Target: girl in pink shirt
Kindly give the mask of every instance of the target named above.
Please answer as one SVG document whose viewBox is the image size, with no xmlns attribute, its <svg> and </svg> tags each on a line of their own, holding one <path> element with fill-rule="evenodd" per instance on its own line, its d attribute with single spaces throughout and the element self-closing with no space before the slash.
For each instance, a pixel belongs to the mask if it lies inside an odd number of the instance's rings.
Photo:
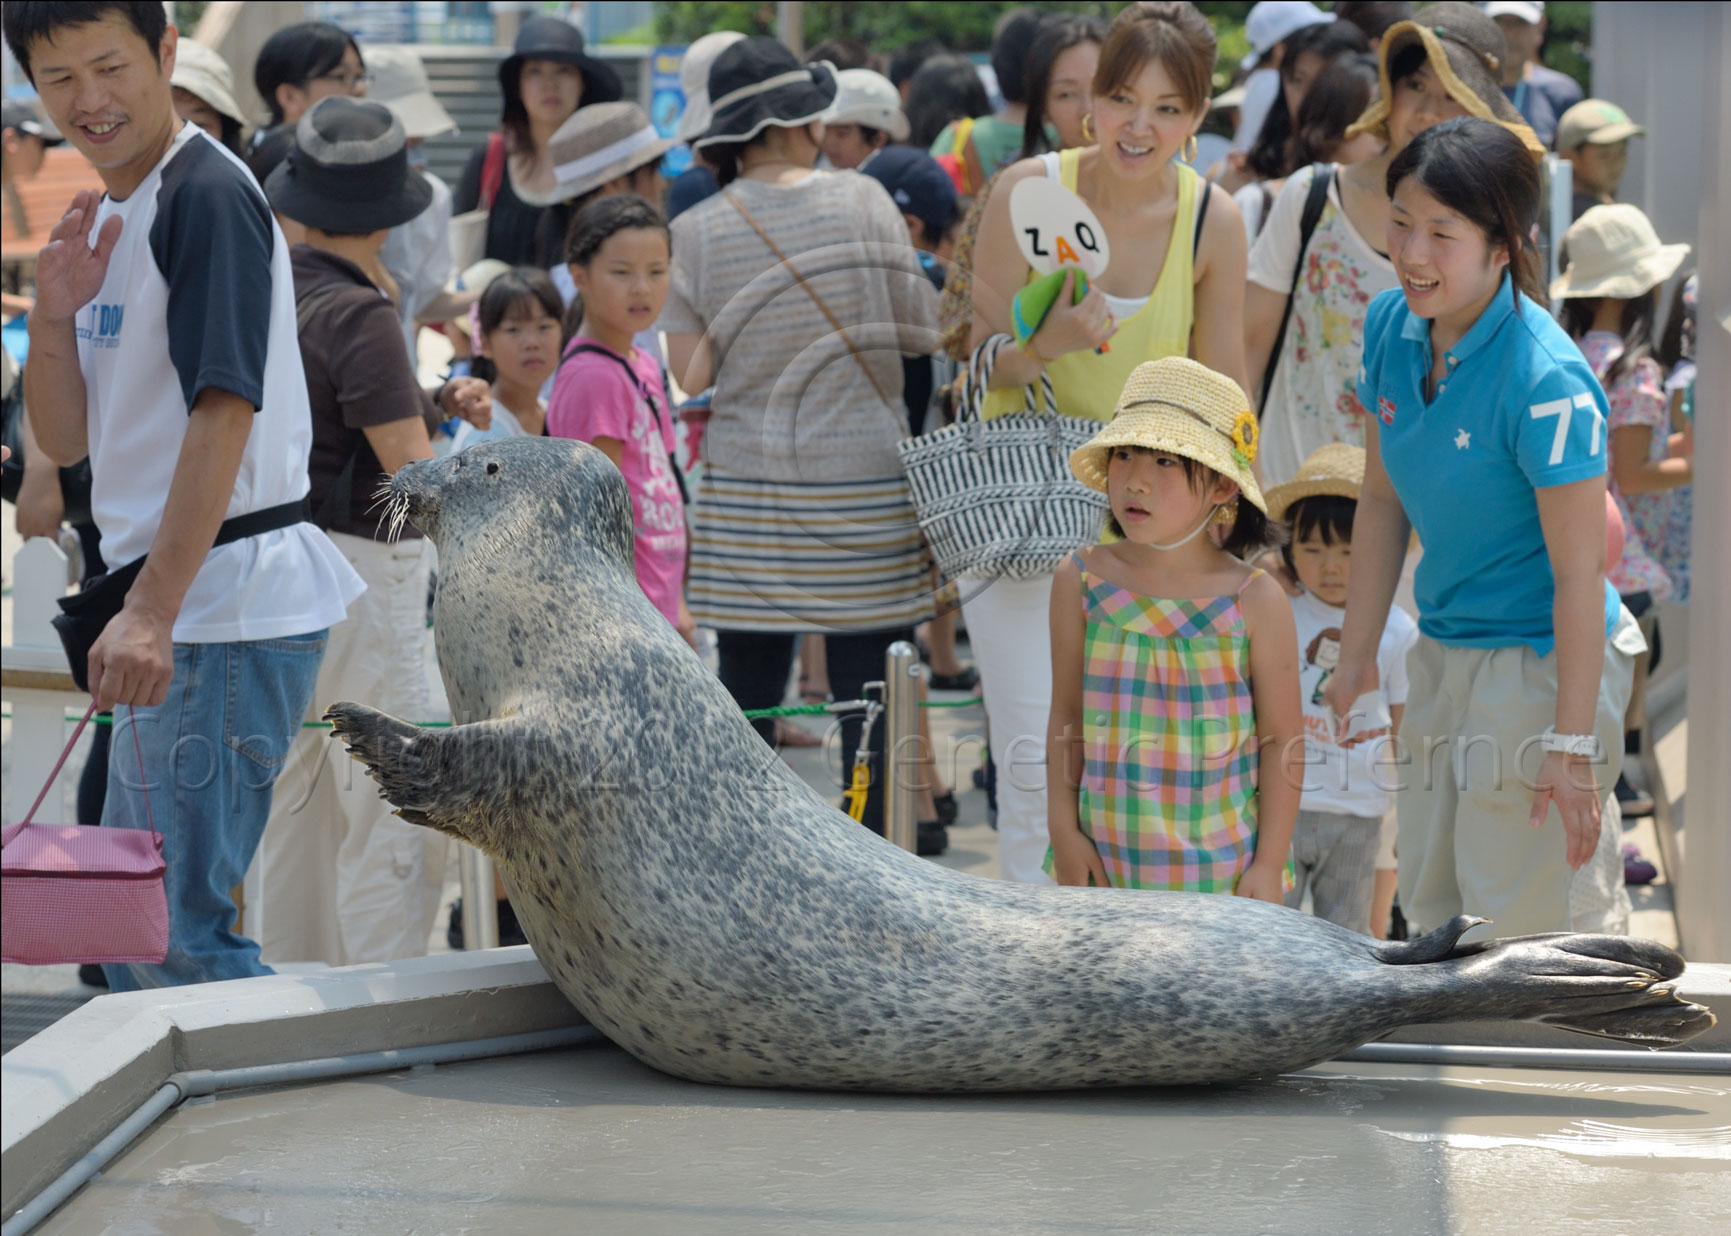
<svg viewBox="0 0 1731 1236">
<path fill-rule="evenodd" d="M 564 353 L 547 410 L 547 433 L 592 443 L 620 467 L 631 496 L 636 536 L 636 575 L 647 596 L 689 641 L 696 631 L 683 596 L 687 541 L 683 499 L 674 461 L 676 438 L 658 359 L 633 345 L 633 336 L 653 326 L 662 309 L 669 288 L 670 234 L 660 213 L 642 198 L 620 194 L 597 201 L 574 218 L 566 245 L 566 258 L 579 294 L 570 314 L 580 322 Z"/>
</svg>

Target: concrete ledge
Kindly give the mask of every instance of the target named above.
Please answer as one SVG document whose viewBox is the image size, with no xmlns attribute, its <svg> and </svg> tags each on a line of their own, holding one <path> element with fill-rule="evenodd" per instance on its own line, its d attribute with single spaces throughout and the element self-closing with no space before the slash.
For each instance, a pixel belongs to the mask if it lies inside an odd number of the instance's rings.
<svg viewBox="0 0 1731 1236">
<path fill-rule="evenodd" d="M 243 1067 L 489 1038 L 581 1024 L 580 1016 L 553 986 L 527 945 L 331 970 L 99 997 L 0 1059 L 0 1214 L 9 1214 L 76 1161 L 178 1071 Z M 1618 1045 L 1532 1023 L 1480 1023 L 1406 1027 L 1383 1041 L 1467 1045 L 1606 1049 Z M 1731 1052 L 1731 965 L 1694 965 L 1679 983 L 1684 995 L 1713 1009 L 1720 1023 L 1691 1045 L 1697 1051 Z"/>
</svg>

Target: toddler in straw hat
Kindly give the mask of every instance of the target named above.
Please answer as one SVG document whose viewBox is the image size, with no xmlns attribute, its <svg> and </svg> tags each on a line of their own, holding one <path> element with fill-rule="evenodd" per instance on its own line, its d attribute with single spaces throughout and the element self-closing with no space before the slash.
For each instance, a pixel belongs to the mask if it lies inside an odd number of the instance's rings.
<svg viewBox="0 0 1731 1236">
<path fill-rule="evenodd" d="M 1361 933 L 1372 928 L 1382 821 L 1390 807 L 1392 779 L 1383 764 L 1407 701 L 1406 655 L 1419 635 L 1415 621 L 1399 607 L 1391 609 L 1377 652 L 1378 684 L 1355 702 L 1339 735 L 1323 693 L 1340 655 L 1351 566 L 1352 529 L 1365 467 L 1365 449 L 1340 442 L 1320 447 L 1309 456 L 1291 481 L 1271 489 L 1267 496 L 1270 517 L 1285 524 L 1289 535 L 1281 553 L 1304 590 L 1290 601 L 1296 628 L 1305 747 L 1303 792 L 1293 838 L 1294 887 L 1287 895 L 1288 906 L 1299 907 L 1308 888 L 1316 915 Z M 1386 884 L 1392 900 L 1392 864 Z"/>
<path fill-rule="evenodd" d="M 1078 479 L 1109 496 L 1111 541 L 1073 554 L 1056 571 L 1052 593 L 1053 701 L 1048 730 L 1050 873 L 1062 884 L 1222 892 L 1280 902 L 1299 792 L 1302 725 L 1293 619 L 1283 589 L 1240 559 L 1272 540 L 1266 505 L 1251 468 L 1257 449 L 1257 422 L 1236 382 L 1184 357 L 1169 357 L 1137 366 L 1123 389 L 1112 422 L 1070 458 Z"/>
</svg>

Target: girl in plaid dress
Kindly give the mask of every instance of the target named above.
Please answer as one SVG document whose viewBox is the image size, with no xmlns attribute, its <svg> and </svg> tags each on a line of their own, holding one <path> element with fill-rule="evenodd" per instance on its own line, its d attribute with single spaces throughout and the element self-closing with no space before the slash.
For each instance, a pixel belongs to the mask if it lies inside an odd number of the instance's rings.
<svg viewBox="0 0 1731 1236">
<path fill-rule="evenodd" d="M 1240 560 L 1269 544 L 1271 529 L 1252 468 L 1257 424 L 1237 383 L 1184 357 L 1170 357 L 1138 366 L 1120 396 L 1112 423 L 1070 459 L 1078 478 L 1109 496 L 1108 542 L 1073 555 L 1056 571 L 1051 604 L 1054 698 L 1048 731 L 1050 872 L 1061 884 L 1233 893 L 1279 903 L 1300 793 L 1303 742 L 1295 628 L 1286 594 L 1274 580 Z"/>
</svg>

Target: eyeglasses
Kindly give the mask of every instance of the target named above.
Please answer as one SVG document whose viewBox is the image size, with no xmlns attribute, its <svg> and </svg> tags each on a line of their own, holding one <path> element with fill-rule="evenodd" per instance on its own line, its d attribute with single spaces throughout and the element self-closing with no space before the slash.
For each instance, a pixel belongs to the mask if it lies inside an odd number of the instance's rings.
<svg viewBox="0 0 1731 1236">
<path fill-rule="evenodd" d="M 311 80 L 318 81 L 329 81 L 334 82 L 341 86 L 345 91 L 352 92 L 358 87 L 364 87 L 368 82 L 368 75 L 363 71 L 334 71 L 318 75 Z"/>
</svg>

